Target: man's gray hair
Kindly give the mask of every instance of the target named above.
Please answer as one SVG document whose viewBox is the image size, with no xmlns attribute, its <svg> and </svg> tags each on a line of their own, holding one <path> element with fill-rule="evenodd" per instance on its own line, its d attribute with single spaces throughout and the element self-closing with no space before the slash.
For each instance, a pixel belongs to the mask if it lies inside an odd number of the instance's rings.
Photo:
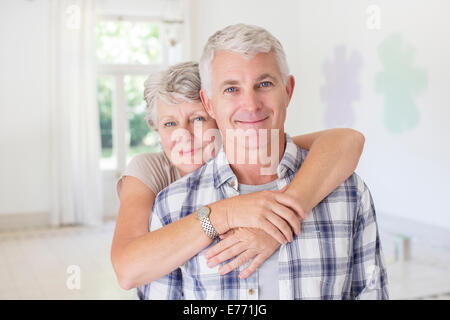
<svg viewBox="0 0 450 320">
<path fill-rule="evenodd" d="M 214 57 L 215 51 L 230 51 L 244 55 L 250 58 L 259 53 L 266 53 L 273 51 L 276 57 L 280 71 L 282 75 L 285 84 L 289 76 L 289 69 L 284 50 L 280 42 L 270 33 L 266 30 L 257 26 L 241 24 L 235 24 L 218 31 L 209 38 L 204 48 L 202 56 L 200 60 L 199 67 L 201 82 L 201 86 L 208 96 L 211 97 L 211 83 L 212 79 L 211 72 L 211 63 Z"/>
<path fill-rule="evenodd" d="M 169 69 L 150 75 L 144 83 L 144 98 L 146 102 L 146 120 L 149 127 L 156 131 L 158 130 L 158 124 L 157 103 L 160 100 L 168 104 L 176 104 L 184 102 L 196 103 L 201 102 L 199 93 L 201 84 L 198 68 L 198 63 L 194 62 L 185 62 L 170 67 Z"/>
</svg>

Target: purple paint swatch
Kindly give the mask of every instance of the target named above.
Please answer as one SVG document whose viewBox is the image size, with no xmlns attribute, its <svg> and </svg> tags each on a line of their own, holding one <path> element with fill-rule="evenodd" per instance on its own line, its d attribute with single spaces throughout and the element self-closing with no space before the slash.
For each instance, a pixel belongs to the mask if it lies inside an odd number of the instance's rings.
<svg viewBox="0 0 450 320">
<path fill-rule="evenodd" d="M 363 60 L 361 54 L 354 50 L 348 58 L 345 45 L 335 46 L 333 61 L 327 60 L 323 65 L 323 72 L 327 82 L 320 88 L 320 97 L 327 105 L 324 116 L 324 120 L 327 127 L 347 126 L 351 127 L 355 121 L 355 113 L 352 104 L 360 98 L 360 91 L 359 76 Z"/>
</svg>

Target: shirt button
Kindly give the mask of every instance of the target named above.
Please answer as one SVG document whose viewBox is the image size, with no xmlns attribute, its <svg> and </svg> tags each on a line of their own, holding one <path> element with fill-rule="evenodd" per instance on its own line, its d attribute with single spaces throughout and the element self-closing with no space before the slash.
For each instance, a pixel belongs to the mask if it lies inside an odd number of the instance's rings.
<svg viewBox="0 0 450 320">
<path fill-rule="evenodd" d="M 234 180 L 233 181 L 232 180 L 230 184 L 232 185 L 230 186 L 234 188 L 236 184 Z"/>
<path fill-rule="evenodd" d="M 249 289 L 248 292 L 249 295 L 253 295 L 254 293 L 254 289 Z"/>
</svg>

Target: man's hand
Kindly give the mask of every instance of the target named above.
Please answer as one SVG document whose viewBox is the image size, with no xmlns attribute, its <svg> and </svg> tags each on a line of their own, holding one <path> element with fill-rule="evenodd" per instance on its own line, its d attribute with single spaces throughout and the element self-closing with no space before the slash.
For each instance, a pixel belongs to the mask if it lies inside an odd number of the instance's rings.
<svg viewBox="0 0 450 320">
<path fill-rule="evenodd" d="M 219 273 L 223 275 L 241 266 L 253 258 L 253 260 L 245 269 L 240 272 L 239 277 L 244 279 L 251 275 L 257 268 L 279 248 L 280 244 L 273 238 L 265 232 L 259 229 L 251 228 L 238 228 L 229 231 L 225 234 L 220 236 L 222 240 L 211 248 L 205 253 L 205 258 L 208 259 L 207 264 L 211 268 L 231 258 L 235 257 L 233 260 L 219 268 Z"/>
</svg>

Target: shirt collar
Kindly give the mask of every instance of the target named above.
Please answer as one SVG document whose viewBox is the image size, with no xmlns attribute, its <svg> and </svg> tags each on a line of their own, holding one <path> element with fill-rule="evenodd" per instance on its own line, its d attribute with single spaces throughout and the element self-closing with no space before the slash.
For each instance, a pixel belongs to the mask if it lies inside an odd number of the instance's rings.
<svg viewBox="0 0 450 320">
<path fill-rule="evenodd" d="M 285 150 L 282 158 L 278 166 L 276 171 L 279 179 L 285 178 L 285 177 L 296 173 L 302 162 L 302 153 L 300 153 L 300 149 L 296 146 L 289 135 L 285 132 Z M 217 189 L 224 183 L 231 179 L 236 177 L 230 166 L 224 150 L 223 145 L 222 145 L 217 155 L 213 160 L 214 186 Z"/>
<path fill-rule="evenodd" d="M 214 159 L 213 167 L 214 181 L 214 186 L 217 190 L 221 185 L 234 177 L 235 177 L 235 175 L 230 166 L 225 153 L 224 150 L 223 145 L 222 145 L 217 155 Z"/>
</svg>

